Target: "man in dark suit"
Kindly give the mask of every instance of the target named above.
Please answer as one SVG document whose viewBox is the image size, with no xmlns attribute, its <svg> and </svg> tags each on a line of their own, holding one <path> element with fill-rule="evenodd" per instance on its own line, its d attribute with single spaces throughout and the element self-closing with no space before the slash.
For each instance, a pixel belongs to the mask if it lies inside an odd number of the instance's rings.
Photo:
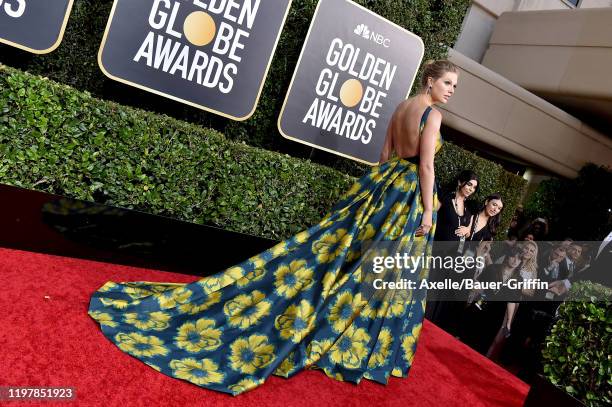
<svg viewBox="0 0 612 407">
<path fill-rule="evenodd" d="M 565 246 L 558 244 L 548 251 L 547 255 L 539 261 L 540 278 L 544 281 L 550 282 L 564 279 L 568 277 L 567 269 L 560 271 L 561 264 L 566 264 L 566 259 L 567 251 Z"/>
<path fill-rule="evenodd" d="M 560 296 L 567 292 L 574 282 L 586 280 L 602 284 L 608 287 L 612 287 L 612 230 L 600 245 L 590 266 L 583 271 L 574 273 L 574 275 L 561 280 L 554 281 L 549 284 L 549 290 Z"/>
<path fill-rule="evenodd" d="M 580 270 L 578 264 L 582 255 L 583 248 L 579 243 L 573 242 L 567 249 L 567 254 L 564 260 L 559 263 L 559 280 L 563 280 L 571 277 Z"/>
</svg>

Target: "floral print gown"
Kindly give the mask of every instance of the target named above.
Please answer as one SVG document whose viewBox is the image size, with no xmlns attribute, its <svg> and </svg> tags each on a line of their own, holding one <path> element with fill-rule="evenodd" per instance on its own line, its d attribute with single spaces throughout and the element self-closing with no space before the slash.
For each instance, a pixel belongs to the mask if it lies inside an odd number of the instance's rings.
<svg viewBox="0 0 612 407">
<path fill-rule="evenodd" d="M 423 290 L 373 290 L 374 274 L 366 268 L 364 242 L 396 242 L 413 255 L 430 253 L 437 216 L 434 212 L 432 231 L 426 236 L 414 237 L 415 230 L 420 224 L 423 211 L 418 173 L 418 159 L 393 158 L 384 164 L 374 167 L 355 184 L 320 223 L 235 266 L 188 284 L 139 282 L 123 283 L 108 282 L 91 297 L 89 315 L 98 322 L 104 335 L 122 350 L 164 374 L 191 382 L 199 386 L 236 395 L 257 387 L 271 374 L 289 377 L 305 368 L 320 369 L 331 378 L 357 383 L 363 378 L 386 384 L 390 376 L 406 377 L 412 363 L 424 313 L 425 297 Z M 411 275 L 418 279 L 426 278 L 427 269 L 422 268 Z M 442 137 L 438 134 L 436 153 L 442 144 Z M 429 107 L 421 120 L 421 131 L 429 111 Z M 403 276 L 397 273 L 386 274 L 397 280 Z"/>
</svg>

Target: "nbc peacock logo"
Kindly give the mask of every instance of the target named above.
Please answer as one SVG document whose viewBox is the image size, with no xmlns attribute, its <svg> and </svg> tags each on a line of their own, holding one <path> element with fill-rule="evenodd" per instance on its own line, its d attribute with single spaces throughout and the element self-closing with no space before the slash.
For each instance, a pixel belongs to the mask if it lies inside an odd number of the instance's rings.
<svg viewBox="0 0 612 407">
<path fill-rule="evenodd" d="M 361 36 L 366 39 L 369 39 L 370 31 L 367 25 L 363 24 L 358 24 L 354 30 L 354 33 Z"/>
<path fill-rule="evenodd" d="M 356 26 L 353 30 L 354 34 L 358 35 L 365 39 L 372 41 L 378 45 L 381 45 L 387 49 L 390 45 L 390 39 L 385 37 L 381 34 L 377 33 L 372 30 L 365 24 L 361 23 Z"/>
</svg>

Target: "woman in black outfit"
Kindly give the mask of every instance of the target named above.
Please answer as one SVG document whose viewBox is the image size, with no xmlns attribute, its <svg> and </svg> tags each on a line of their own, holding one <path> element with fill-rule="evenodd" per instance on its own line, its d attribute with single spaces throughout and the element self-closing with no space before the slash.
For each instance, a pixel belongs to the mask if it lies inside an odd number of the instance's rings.
<svg viewBox="0 0 612 407">
<path fill-rule="evenodd" d="M 510 332 L 514 314 L 513 300 L 517 300 L 516 292 L 502 285 L 512 279 L 521 280 L 520 273 L 522 261 L 522 251 L 518 248 L 512 248 L 504 259 L 503 264 L 493 264 L 485 268 L 479 278 L 480 283 L 490 283 L 494 282 L 501 283 L 498 287 L 494 286 L 481 292 L 481 296 L 467 308 L 463 316 L 461 326 L 461 340 L 482 354 L 491 357 L 500 350 L 493 350 L 492 344 L 497 335 L 506 337 Z"/>
<path fill-rule="evenodd" d="M 479 211 L 472 216 L 468 226 L 463 226 L 459 227 L 457 233 L 462 234 L 467 233 L 467 240 L 465 245 L 464 256 L 469 257 L 475 257 L 477 253 L 480 254 L 479 247 L 484 242 L 493 240 L 497 232 L 501 220 L 501 216 L 503 209 L 503 202 L 501 196 L 496 193 L 486 197 L 484 202 Z M 475 267 L 463 273 L 462 278 L 474 279 Z"/>
<path fill-rule="evenodd" d="M 463 170 L 458 176 L 454 185 L 454 189 L 450 189 L 441 195 L 437 224 L 434 239 L 434 254 L 442 257 L 447 255 L 456 256 L 458 252 L 462 252 L 464 243 L 468 233 L 467 230 L 458 235 L 458 229 L 462 226 L 469 226 L 471 214 L 466 205 L 466 201 L 473 193 L 477 191 L 479 186 L 478 177 L 473 171 Z M 452 292 L 438 290 L 428 292 L 428 304 L 426 310 L 426 317 L 444 329 L 449 330 L 449 324 L 456 316 L 454 310 L 458 304 L 452 302 L 440 301 L 436 299 L 452 296 Z M 436 269 L 431 271 L 429 278 L 432 281 L 442 281 L 446 278 L 457 279 L 456 273 L 452 270 L 442 269 Z"/>
<path fill-rule="evenodd" d="M 501 216 L 503 209 L 503 201 L 500 194 L 495 193 L 486 197 L 484 203 L 478 212 L 472 216 L 469 226 L 465 227 L 459 227 L 457 233 L 462 234 L 468 232 L 469 240 L 479 242 L 486 240 L 492 240 L 496 234 L 500 223 L 501 223 Z"/>
<path fill-rule="evenodd" d="M 444 194 L 441 199 L 441 205 L 438 211 L 438 218 L 435 235 L 435 241 L 460 241 L 462 237 L 466 237 L 467 232 L 458 235 L 457 231 L 460 226 L 468 226 L 472 215 L 466 207 L 466 201 L 472 194 L 478 190 L 478 177 L 473 171 L 465 170 L 458 175 L 455 189 Z"/>
</svg>

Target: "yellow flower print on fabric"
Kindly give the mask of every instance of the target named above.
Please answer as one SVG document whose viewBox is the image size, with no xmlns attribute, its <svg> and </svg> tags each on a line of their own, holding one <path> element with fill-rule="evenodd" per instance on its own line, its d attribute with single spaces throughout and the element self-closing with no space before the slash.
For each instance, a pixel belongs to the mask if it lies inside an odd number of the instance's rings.
<svg viewBox="0 0 612 407">
<path fill-rule="evenodd" d="M 130 313 L 124 314 L 123 318 L 126 323 L 133 325 L 137 328 L 143 330 L 163 330 L 169 326 L 170 315 L 164 312 L 160 311 L 156 311 L 154 312 Z"/>
<path fill-rule="evenodd" d="M 100 301 L 106 306 L 110 306 L 114 308 L 122 310 L 127 308 L 130 304 L 134 305 L 138 305 L 139 301 L 135 301 L 130 303 L 128 300 L 120 299 L 116 299 L 100 298 Z"/>
<path fill-rule="evenodd" d="M 310 237 L 310 232 L 309 234 L 308 230 L 303 230 L 305 231 L 300 232 L 294 236 L 294 240 L 298 243 L 303 243 L 307 241 Z"/>
<path fill-rule="evenodd" d="M 388 301 L 377 301 L 370 303 L 366 304 L 361 313 L 360 316 L 364 318 L 374 319 L 376 318 L 385 316 L 389 307 Z"/>
<path fill-rule="evenodd" d="M 237 383 L 229 386 L 228 387 L 232 392 L 233 395 L 241 394 L 258 386 L 263 383 L 263 379 L 257 379 L 250 377 L 252 378 L 246 378 L 241 380 Z"/>
<path fill-rule="evenodd" d="M 376 182 L 382 179 L 384 175 L 385 172 L 382 170 L 381 166 L 377 166 L 373 167 L 368 176 L 372 181 Z"/>
<path fill-rule="evenodd" d="M 345 250 L 349 248 L 352 239 L 350 234 L 348 234 L 346 229 L 341 228 L 333 232 L 326 233 L 312 244 L 312 250 L 313 254 L 317 255 L 317 260 L 321 263 L 328 263 L 334 260 Z"/>
<path fill-rule="evenodd" d="M 165 356 L 170 352 L 164 345 L 164 341 L 155 336 L 147 336 L 136 333 L 120 333 L 116 334 L 114 339 L 120 349 L 134 356 L 141 357 Z"/>
<path fill-rule="evenodd" d="M 349 263 L 359 258 L 361 254 L 361 252 L 357 250 L 358 251 L 349 250 L 347 254 L 346 259 L 347 263 Z"/>
<path fill-rule="evenodd" d="M 203 351 L 211 351 L 217 349 L 221 344 L 220 338 L 222 333 L 221 330 L 216 328 L 214 320 L 201 318 L 194 323 L 188 322 L 182 325 L 178 330 L 175 338 L 175 342 L 177 346 L 189 352 L 196 353 Z"/>
<path fill-rule="evenodd" d="M 331 220 L 332 214 L 329 215 L 324 218 L 325 219 L 318 224 L 323 228 L 329 227 L 330 226 L 338 222 L 345 220 L 349 214 L 349 213 L 350 212 L 346 211 L 342 213 L 338 216 L 338 217 L 332 220 L 332 218 Z"/>
<path fill-rule="evenodd" d="M 341 333 L 350 324 L 354 317 L 360 313 L 365 304 L 365 303 L 362 299 L 361 293 L 357 293 L 354 297 L 348 290 L 338 295 L 334 303 L 330 308 L 328 319 L 329 323 L 332 324 L 332 329 L 336 332 Z"/>
<path fill-rule="evenodd" d="M 133 286 L 126 286 L 123 288 L 123 292 L 127 294 L 133 299 L 138 299 L 154 294 L 154 292 L 150 290 L 141 287 Z"/>
<path fill-rule="evenodd" d="M 256 255 L 249 259 L 249 261 L 253 264 L 254 268 L 261 268 L 265 266 L 267 262 L 266 261 L 261 255 Z"/>
<path fill-rule="evenodd" d="M 222 383 L 225 377 L 224 373 L 220 371 L 217 363 L 210 359 L 197 360 L 192 358 L 188 358 L 178 360 L 174 359 L 168 364 L 172 370 L 175 377 L 186 380 L 198 385 L 205 385 L 213 383 Z"/>
<path fill-rule="evenodd" d="M 311 365 L 319 360 L 322 356 L 326 354 L 329 349 L 333 346 L 333 340 L 329 339 L 318 341 L 312 341 L 307 347 L 306 352 L 307 358 L 304 365 Z"/>
<path fill-rule="evenodd" d="M 415 190 L 416 188 L 416 180 L 412 180 L 408 179 L 404 176 L 398 176 L 394 181 L 392 186 L 402 192 L 410 192 Z"/>
<path fill-rule="evenodd" d="M 405 205 L 401 203 L 395 203 L 392 207 L 390 212 L 382 228 L 386 238 L 393 240 L 398 239 L 402 234 L 407 221 L 406 211 L 404 213 Z"/>
<path fill-rule="evenodd" d="M 373 226 L 373 225 L 368 223 L 360 232 L 358 236 L 359 241 L 369 240 L 375 236 L 375 232 L 376 232 Z"/>
<path fill-rule="evenodd" d="M 337 270 L 326 273 L 323 279 L 322 284 L 322 288 L 321 295 L 324 300 L 336 292 L 341 288 L 342 288 L 349 278 L 349 274 L 344 274 L 340 275 Z"/>
<path fill-rule="evenodd" d="M 208 294 L 209 293 L 215 292 L 228 285 L 242 278 L 247 273 L 243 268 L 236 266 L 229 268 L 222 272 L 214 276 L 206 277 L 202 279 L 197 282 L 202 287 L 204 292 Z"/>
<path fill-rule="evenodd" d="M 283 360 L 280 366 L 276 369 L 275 368 L 274 374 L 280 376 L 285 377 L 287 378 L 291 372 L 295 369 L 296 365 L 294 360 L 295 354 L 292 352 Z"/>
<path fill-rule="evenodd" d="M 399 294 L 399 290 L 397 290 L 393 298 L 390 302 L 387 312 L 386 317 L 399 317 L 405 314 L 406 311 L 411 304 L 410 302 L 410 298 Z"/>
<path fill-rule="evenodd" d="M 314 284 L 313 275 L 313 269 L 306 267 L 306 261 L 302 260 L 294 260 L 288 265 L 283 265 L 279 266 L 275 273 L 275 280 L 274 284 L 278 294 L 287 298 L 293 298 L 298 292 L 309 289 Z"/>
<path fill-rule="evenodd" d="M 390 352 L 391 346 L 393 342 L 393 338 L 391 332 L 388 328 L 385 328 L 380 331 L 373 352 L 368 362 L 368 368 L 374 368 L 379 367 L 385 365 Z"/>
<path fill-rule="evenodd" d="M 351 325 L 344 333 L 338 341 L 334 344 L 329 353 L 329 357 L 332 362 L 347 368 L 354 369 L 359 368 L 362 362 L 368 353 L 367 345 L 370 339 L 370 337 L 364 328 L 356 328 Z"/>
<path fill-rule="evenodd" d="M 242 278 L 237 281 L 237 285 L 242 288 L 247 286 L 252 283 L 260 280 L 264 277 L 265 273 L 265 269 L 263 268 L 256 268 L 256 269 L 248 273 Z"/>
<path fill-rule="evenodd" d="M 276 317 L 275 322 L 275 326 L 280 332 L 280 336 L 284 339 L 290 339 L 293 343 L 298 343 L 311 331 L 315 321 L 315 316 L 314 307 L 306 300 L 301 300 L 299 305 L 294 304 L 288 307 L 283 314 Z"/>
<path fill-rule="evenodd" d="M 405 360 L 411 363 L 414 357 L 414 353 L 416 349 L 416 342 L 420 334 L 420 331 L 423 325 L 419 323 L 419 324 L 413 327 L 411 334 L 405 335 L 402 341 L 402 347 L 404 351 L 404 355 L 403 356 Z"/>
<path fill-rule="evenodd" d="M 342 199 L 346 199 L 355 195 L 363 188 L 360 182 L 355 182 L 347 192 L 346 192 L 342 198 Z"/>
<path fill-rule="evenodd" d="M 89 312 L 89 315 L 96 320 L 99 324 L 108 326 L 112 327 L 116 327 L 118 325 L 117 322 L 115 322 L 110 314 L 98 311 L 92 311 L 94 312 Z"/>
<path fill-rule="evenodd" d="M 287 249 L 287 245 L 285 242 L 281 242 L 270 249 L 269 250 L 273 258 L 275 258 L 285 254 L 289 251 Z"/>
<path fill-rule="evenodd" d="M 115 283 L 110 281 L 106 283 L 97 291 L 103 292 L 107 292 L 112 290 L 116 287 L 119 286 Z"/>
<path fill-rule="evenodd" d="M 259 334 L 254 334 L 246 338 L 242 337 L 237 339 L 230 346 L 231 352 L 229 359 L 233 370 L 246 374 L 252 374 L 259 369 L 265 368 L 275 359 L 274 346 L 268 342 L 267 336 Z"/>
<path fill-rule="evenodd" d="M 397 368 L 394 368 L 391 373 L 392 376 L 397 377 L 405 377 L 404 374 L 401 369 Z"/>
<path fill-rule="evenodd" d="M 203 297 L 197 300 L 191 299 L 190 301 L 180 305 L 179 307 L 180 311 L 193 315 L 199 313 L 208 309 L 213 305 L 219 303 L 221 298 L 222 292 L 213 292 L 208 294 L 204 294 Z"/>
<path fill-rule="evenodd" d="M 265 298 L 265 294 L 260 291 L 256 290 L 249 294 L 242 294 L 225 303 L 223 309 L 229 324 L 234 327 L 245 329 L 257 323 L 264 317 L 270 313 L 271 303 Z"/>
<path fill-rule="evenodd" d="M 156 296 L 158 302 L 161 309 L 169 309 L 188 302 L 193 293 L 188 289 L 182 287 L 166 291 Z"/>
<path fill-rule="evenodd" d="M 161 368 L 159 366 L 152 363 L 145 362 L 145 364 L 146 364 L 152 368 L 159 372 L 161 372 Z"/>
<path fill-rule="evenodd" d="M 336 290 L 338 286 L 335 283 L 338 276 L 337 271 L 330 271 L 325 274 L 322 281 L 322 288 L 321 295 L 323 299 L 325 299 Z"/>
</svg>

